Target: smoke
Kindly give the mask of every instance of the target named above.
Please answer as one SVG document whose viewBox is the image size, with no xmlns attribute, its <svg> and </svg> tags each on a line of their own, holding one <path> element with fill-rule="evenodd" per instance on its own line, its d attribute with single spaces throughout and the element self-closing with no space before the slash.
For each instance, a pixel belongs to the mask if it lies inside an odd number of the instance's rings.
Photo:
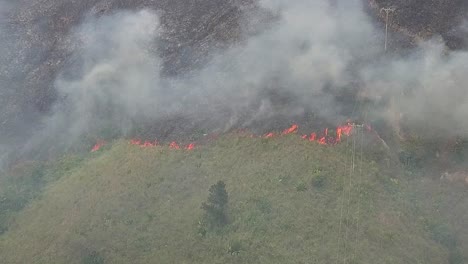
<svg viewBox="0 0 468 264">
<path fill-rule="evenodd" d="M 157 110 L 162 98 L 158 95 L 162 86 L 159 74 L 160 60 L 154 53 L 151 47 L 157 36 L 159 28 L 159 24 L 156 16 L 148 11 L 141 11 L 137 13 L 119 13 L 112 16 L 97 19 L 91 18 L 77 30 L 73 37 L 74 41 L 79 44 L 77 63 L 69 69 L 54 83 L 58 92 L 64 99 L 64 104 L 59 104 L 53 116 L 48 119 L 46 128 L 57 126 L 53 130 L 65 128 L 65 135 L 73 139 L 101 123 L 114 122 L 119 122 L 119 128 L 124 131 L 130 128 L 130 120 Z"/>
<path fill-rule="evenodd" d="M 468 109 L 467 78 L 466 73 L 468 69 L 467 61 L 468 53 L 463 51 L 447 51 L 442 43 L 435 41 L 430 41 L 421 45 L 418 50 L 408 57 L 389 60 L 379 64 L 375 64 L 364 69 L 362 74 L 367 90 L 373 90 L 377 93 L 390 95 L 395 101 L 395 105 L 406 119 L 417 124 L 425 123 L 425 127 L 431 130 L 432 135 L 459 136 L 467 136 L 468 121 L 464 117 Z"/>
<path fill-rule="evenodd" d="M 53 84 L 60 98 L 50 115 L 43 120 L 43 129 L 28 142 L 25 152 L 39 145 L 69 147 L 86 136 L 110 133 L 127 136 L 139 122 L 154 122 L 181 115 L 194 122 L 209 122 L 213 130 L 226 131 L 234 127 L 250 126 L 276 116 L 296 117 L 311 113 L 331 123 L 339 123 L 353 114 L 336 98 L 348 92 L 354 94 L 357 85 L 361 99 L 369 98 L 375 101 L 377 95 L 387 98 L 396 98 L 389 107 L 375 115 L 392 120 L 395 107 L 406 119 L 421 122 L 430 121 L 434 130 L 443 132 L 466 133 L 468 124 L 463 115 L 468 109 L 468 98 L 466 92 L 467 52 L 448 52 L 442 44 L 431 41 L 424 43 L 405 57 L 383 54 L 382 32 L 375 26 L 359 1 L 336 1 L 333 6 L 324 0 L 286 2 L 267 0 L 261 2 L 261 7 L 276 15 L 277 19 L 259 33 L 227 49 L 213 51 L 207 63 L 183 75 L 167 76 L 161 74 L 162 62 L 159 45 L 166 29 L 160 26 L 158 17 L 153 11 L 121 12 L 99 17 L 87 17 L 84 23 L 75 29 L 70 38 L 73 54 L 72 61 Z"/>
<path fill-rule="evenodd" d="M 3 0 L 1 1 L 0 2 L 0 18 L 2 18 L 3 19 L 8 13 L 11 9 L 13 5 L 12 2 L 6 1 L 7 0 Z"/>
<path fill-rule="evenodd" d="M 465 42 L 466 43 L 468 43 L 468 20 L 465 19 L 462 23 L 461 25 L 458 29 L 460 33 L 462 38 Z"/>
<path fill-rule="evenodd" d="M 5 25 L 7 20 L 8 14 L 12 7 L 12 3 L 0 0 L 0 65 L 4 65 L 6 61 L 5 59 L 5 55 L 8 51 L 7 47 L 7 43 L 4 41 L 7 35 Z M 6 104 L 4 100 L 7 98 L 7 91 L 6 82 L 2 81 L 5 74 L 2 66 L 0 66 L 0 128 L 2 128 L 4 124 L 4 120 L 3 116 L 4 112 L 4 107 L 1 107 Z M 7 146 L 0 140 L 0 172 L 2 172 L 2 168 L 4 168 L 6 161 L 8 150 Z"/>
<path fill-rule="evenodd" d="M 164 33 L 158 22 L 158 17 L 150 11 L 124 12 L 99 18 L 90 18 L 76 30 L 72 38 L 79 48 L 75 51 L 77 63 L 65 71 L 55 83 L 56 89 L 63 99 L 54 112 L 45 122 L 44 138 L 59 131 L 65 142 L 72 142 L 84 134 L 110 125 L 125 134 L 130 131 L 135 120 L 154 120 L 177 115 L 190 116 L 190 120 L 202 120 L 208 117 L 222 130 L 227 130 L 235 125 L 244 125 L 279 114 L 294 116 L 311 110 L 327 118 L 336 118 L 340 106 L 333 103 L 334 93 L 324 91 L 325 87 L 345 87 L 351 80 L 349 65 L 354 61 L 369 57 L 373 54 L 362 54 L 362 39 L 375 34 L 374 30 L 363 12 L 357 12 L 359 5 L 343 6 L 352 10 L 348 16 L 341 15 L 345 10 L 331 10 L 324 0 L 305 4 L 292 4 L 281 8 L 281 18 L 271 28 L 239 45 L 226 50 L 215 51 L 212 59 L 202 69 L 196 69 L 184 76 L 164 77 L 160 75 L 162 61 L 157 51 L 159 37 Z M 295 102 L 279 109 L 272 103 L 271 98 L 262 98 L 269 89 L 288 94 Z M 377 52 L 371 41 L 363 45 L 368 52 Z M 273 12 L 278 12 L 271 2 L 264 5 Z"/>
</svg>

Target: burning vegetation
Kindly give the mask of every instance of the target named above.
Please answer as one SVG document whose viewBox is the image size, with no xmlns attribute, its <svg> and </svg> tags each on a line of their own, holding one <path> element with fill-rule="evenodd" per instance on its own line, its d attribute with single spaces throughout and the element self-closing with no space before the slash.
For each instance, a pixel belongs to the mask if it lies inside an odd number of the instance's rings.
<svg viewBox="0 0 468 264">
<path fill-rule="evenodd" d="M 264 260 L 256 263 L 273 263 L 278 259 L 287 264 L 311 257 L 310 248 L 314 249 L 313 257 L 319 262 L 373 263 L 376 258 L 389 263 L 412 263 L 415 259 L 425 263 L 445 263 L 449 257 L 463 263 L 466 250 L 464 232 L 455 233 L 452 228 L 463 228 L 467 203 L 464 189 L 448 184 L 441 184 L 439 179 L 400 176 L 395 178 L 379 167 L 378 163 L 359 153 L 362 128 L 347 122 L 343 127 L 341 142 L 352 140 L 357 146 L 337 143 L 336 129 L 323 130 L 312 145 L 301 139 L 300 126 L 292 126 L 277 133 L 271 138 L 261 135 L 251 138 L 248 133 L 221 136 L 195 151 L 184 151 L 183 144 L 175 143 L 181 150 L 176 151 L 160 143 L 145 147 L 145 141 L 117 141 L 102 155 L 87 155 L 84 159 L 75 157 L 48 164 L 23 164 L 15 169 L 9 180 L 0 182 L 0 226 L 3 233 L 0 237 L 0 254 L 5 263 L 30 263 L 36 261 L 47 263 L 82 263 L 81 259 L 97 259 L 112 263 L 124 262 L 147 263 L 148 259 L 164 263 L 188 263 L 241 262 L 263 256 Z M 331 138 L 327 140 L 329 147 L 324 147 L 317 140 L 326 135 Z M 455 213 L 460 221 L 448 222 L 447 218 Z M 141 148 L 158 148 L 158 151 L 140 151 Z M 442 180 L 449 182 L 453 177 L 446 176 Z M 26 187 L 36 191 L 31 193 Z"/>
<path fill-rule="evenodd" d="M 22 54 L 0 56 L 0 74 L 11 74 L 12 89 L 2 94 L 14 94 L 13 98 L 0 100 L 0 257 L 7 263 L 148 263 L 305 263 L 465 263 L 468 258 L 468 199 L 466 195 L 468 149 L 466 111 L 468 99 L 465 89 L 468 51 L 453 52 L 437 41 L 399 47 L 394 39 L 381 48 L 383 32 L 356 1 L 301 0 L 276 6 L 277 1 L 221 1 L 203 0 L 195 5 L 179 0 L 157 1 L 157 13 L 146 0 L 134 2 L 99 0 L 89 15 L 83 15 L 88 7 L 75 0 L 59 9 L 50 8 L 57 0 L 45 0 L 48 4 L 33 6 L 33 1 L 11 18 L 11 25 L 25 23 L 16 40 L 8 41 L 6 51 L 20 43 Z M 430 37 L 440 24 L 437 20 L 424 32 L 425 27 L 404 28 L 399 24 L 414 18 L 404 10 L 392 9 L 392 22 L 385 18 L 387 29 L 417 37 L 420 32 Z M 399 3 L 404 1 L 370 0 L 370 11 L 381 12 L 384 2 Z M 436 10 L 448 0 L 438 0 L 441 5 L 429 5 L 423 9 L 423 22 Z M 52 53 L 36 55 L 34 39 L 48 42 L 38 48 Z M 35 23 L 48 12 L 58 13 L 49 23 Z M 439 30 L 447 36 L 452 27 L 450 22 Z M 27 65 L 21 74 L 12 73 L 18 65 Z M 56 27 L 50 35 L 43 31 L 46 25 Z M 2 154 L 4 141 L 12 157 Z M 33 100 L 24 95 L 38 97 L 34 107 L 28 108 Z M 27 63 L 30 57 L 38 61 L 49 56 L 42 63 Z M 80 10 L 61 16 L 61 10 Z M 447 11 L 466 6 L 452 4 Z M 16 31 L 10 25 L 6 35 Z M 30 87 L 38 88 L 36 93 L 29 93 Z M 40 127 L 40 131 L 23 128 Z"/>
<path fill-rule="evenodd" d="M 322 133 L 313 132 L 309 135 L 305 134 L 301 136 L 302 139 L 307 140 L 311 142 L 316 142 L 322 145 L 334 145 L 340 143 L 342 140 L 343 136 L 350 136 L 355 126 L 355 124 L 348 121 L 345 125 L 339 126 L 332 133 L 330 128 L 325 128 Z M 151 140 L 130 139 L 129 144 L 142 147 L 143 148 L 150 148 L 152 147 L 165 146 L 157 140 Z M 296 123 L 291 126 L 280 133 L 270 132 L 260 137 L 265 138 L 273 138 L 279 136 L 283 136 L 291 134 L 297 134 L 299 130 L 299 127 Z M 192 150 L 196 147 L 196 143 L 190 143 L 184 146 L 175 141 L 173 141 L 168 144 L 168 148 L 177 150 L 179 149 Z M 95 152 L 99 150 L 106 145 L 105 141 L 100 140 L 92 147 L 91 152 Z M 258 137 L 253 134 L 247 133 L 250 137 Z M 369 130 L 370 130 L 370 126 L 367 126 Z"/>
</svg>

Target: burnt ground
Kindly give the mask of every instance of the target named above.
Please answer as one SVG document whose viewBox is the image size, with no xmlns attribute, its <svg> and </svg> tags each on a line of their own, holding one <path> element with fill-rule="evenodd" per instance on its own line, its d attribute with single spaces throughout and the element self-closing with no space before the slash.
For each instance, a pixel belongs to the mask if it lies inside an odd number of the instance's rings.
<svg viewBox="0 0 468 264">
<path fill-rule="evenodd" d="M 67 0 L 19 0 L 11 12 L 0 22 L 5 26 L 4 49 L 0 58 L 0 85 L 5 88 L 0 97 L 0 134 L 9 141 L 16 139 L 20 140 L 29 135 L 33 124 L 42 116 L 50 111 L 51 107 L 57 98 L 52 84 L 59 71 L 70 63 L 73 46 L 68 37 L 71 30 L 82 21 L 86 15 L 99 16 L 120 10 L 147 8 L 157 10 L 160 15 L 162 26 L 167 29 L 159 52 L 164 61 L 163 73 L 169 75 L 177 75 L 203 64 L 212 50 L 226 48 L 251 33 L 244 24 L 246 12 L 261 17 L 258 21 L 267 21 L 273 17 L 256 7 L 255 0 L 196 0 L 189 3 L 185 0 L 137 0 L 133 1 L 111 0 L 85 0 L 81 1 Z M 364 0 L 374 5 L 370 10 L 376 14 L 376 19 L 383 19 L 377 12 L 381 7 L 392 6 L 396 8 L 393 30 L 401 33 L 403 42 L 419 37 L 424 38 L 439 34 L 445 37 L 449 46 L 455 48 L 461 47 L 462 40 L 457 37 L 456 29 L 461 20 L 467 5 L 464 0 Z M 313 113 L 305 113 L 296 120 L 284 117 L 276 117 L 256 125 L 258 131 L 283 128 L 293 121 L 314 120 Z M 151 132 L 169 134 L 179 131 L 207 130 L 196 124 L 180 125 L 184 117 L 169 118 L 169 123 L 174 124 L 164 131 L 147 130 Z M 273 101 L 287 103 L 294 98 L 273 93 L 269 94 Z M 344 97 L 343 102 L 343 109 L 353 108 L 352 97 Z M 152 123 L 149 127 L 162 127 Z"/>
<path fill-rule="evenodd" d="M 462 48 L 466 45 L 465 40 L 461 35 L 459 26 L 466 17 L 468 10 L 468 2 L 464 0 L 368 0 L 371 6 L 373 5 L 373 11 L 377 13 L 382 8 L 394 8 L 395 12 L 390 17 L 393 29 L 413 38 L 425 39 L 439 35 L 442 37 L 449 48 L 456 49 Z M 383 11 L 379 16 L 381 20 L 385 20 Z"/>
<path fill-rule="evenodd" d="M 53 82 L 59 71 L 71 63 L 71 57 L 74 47 L 69 38 L 70 31 L 83 20 L 85 16 L 99 16 L 122 10 L 130 10 L 149 8 L 158 11 L 162 25 L 166 30 L 159 52 L 164 60 L 164 74 L 179 74 L 202 63 L 212 49 L 223 48 L 239 40 L 244 27 L 240 23 L 245 12 L 256 8 L 251 0 L 222 1 L 200 0 L 193 1 L 173 0 L 152 1 L 148 0 L 125 1 L 117 0 L 97 0 L 75 1 L 40 0 L 28 1 L 18 1 L 10 14 L 3 19 L 2 24 L 5 25 L 4 51 L 0 57 L 0 85 L 5 88 L 0 97 L 0 131 L 11 138 L 19 136 L 17 131 L 27 131 L 31 124 L 41 116 L 48 112 L 56 99 Z"/>
</svg>

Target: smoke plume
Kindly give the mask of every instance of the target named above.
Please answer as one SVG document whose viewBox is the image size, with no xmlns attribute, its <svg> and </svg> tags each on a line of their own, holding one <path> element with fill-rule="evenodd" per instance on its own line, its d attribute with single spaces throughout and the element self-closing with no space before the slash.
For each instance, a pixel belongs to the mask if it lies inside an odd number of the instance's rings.
<svg viewBox="0 0 468 264">
<path fill-rule="evenodd" d="M 8 52 L 8 43 L 4 40 L 7 39 L 7 33 L 4 25 L 8 22 L 7 21 L 8 14 L 12 7 L 11 3 L 1 0 L 0 1 L 0 128 L 1 128 L 5 125 L 4 116 L 6 111 L 5 107 L 6 103 L 5 101 L 8 97 L 7 83 L 4 81 L 6 73 L 4 68 L 5 67 L 1 66 L 7 64 L 6 55 Z M 4 167 L 9 149 L 5 143 L 0 139 L 0 173 Z"/>
<path fill-rule="evenodd" d="M 209 118 L 222 130 L 227 130 L 233 126 L 256 122 L 261 119 L 279 114 L 294 116 L 310 110 L 325 118 L 336 119 L 341 107 L 334 102 L 334 92 L 329 90 L 345 88 L 354 78 L 350 64 L 372 57 L 379 50 L 373 42 L 375 32 L 366 15 L 359 11 L 360 5 L 345 5 L 342 9 L 332 10 L 325 1 L 315 1 L 311 3 L 296 3 L 276 9 L 275 3 L 265 3 L 264 7 L 280 14 L 280 18 L 268 29 L 227 50 L 214 50 L 212 59 L 202 68 L 195 69 L 185 76 L 161 77 L 161 59 L 158 55 L 158 38 L 164 33 L 155 14 L 147 10 L 136 12 L 124 12 L 99 18 L 90 18 L 75 31 L 72 40 L 80 46 L 75 52 L 77 62 L 55 82 L 55 87 L 64 100 L 58 105 L 54 114 L 46 120 L 46 135 L 52 134 L 47 130 L 58 131 L 68 139 L 73 139 L 104 124 L 115 126 L 124 134 L 130 130 L 136 119 L 157 119 L 177 115 L 190 116 L 191 121 Z M 267 97 L 263 98 L 267 90 L 275 90 L 292 98 L 292 102 L 280 108 Z M 351 14 L 343 17 L 342 11 Z M 363 44 L 362 39 L 369 39 Z"/>
<path fill-rule="evenodd" d="M 385 118 L 392 122 L 396 112 L 407 120 L 430 124 L 435 133 L 467 134 L 468 124 L 464 116 L 468 109 L 467 83 L 468 53 L 463 51 L 447 51 L 442 43 L 432 40 L 421 44 L 404 56 L 383 53 L 383 34 L 359 1 L 334 1 L 333 5 L 324 0 L 286 2 L 282 1 L 265 0 L 260 2 L 262 9 L 274 14 L 275 19 L 254 36 L 250 36 L 226 49 L 214 49 L 205 64 L 184 74 L 173 76 L 162 75 L 161 43 L 167 29 L 160 25 L 158 15 L 151 10 L 123 11 L 99 17 L 89 16 L 70 36 L 72 59 L 54 83 L 59 98 L 50 115 L 43 119 L 42 128 L 27 144 L 26 152 L 40 145 L 69 147 L 87 135 L 98 135 L 110 131 L 121 136 L 130 134 L 139 122 L 156 122 L 181 115 L 192 122 L 206 122 L 212 131 L 226 131 L 235 127 L 251 126 L 277 116 L 293 118 L 311 113 L 330 123 L 340 123 L 353 114 L 339 98 L 345 94 L 352 94 L 350 101 L 369 99 L 373 101 L 391 101 L 373 117 Z"/>
</svg>

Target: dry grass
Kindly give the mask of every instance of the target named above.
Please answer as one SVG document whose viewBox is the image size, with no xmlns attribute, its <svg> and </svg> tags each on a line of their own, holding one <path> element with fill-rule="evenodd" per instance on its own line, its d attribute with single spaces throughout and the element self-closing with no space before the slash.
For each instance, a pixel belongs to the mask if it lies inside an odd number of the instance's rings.
<svg viewBox="0 0 468 264">
<path fill-rule="evenodd" d="M 449 253 L 445 247 L 434 240 L 412 211 L 400 190 L 402 183 L 381 175 L 375 161 L 356 162 L 355 174 L 350 174 L 350 157 L 345 144 L 334 147 L 322 146 L 299 140 L 295 135 L 271 139 L 244 138 L 230 135 L 222 138 L 211 144 L 192 151 L 172 150 L 165 148 L 144 149 L 119 142 L 97 154 L 55 182 L 48 184 L 43 194 L 17 215 L 9 231 L 0 237 L 0 253 L 3 263 L 82 263 L 86 257 L 96 253 L 109 263 L 334 263 L 447 263 Z M 209 186 L 222 179 L 226 184 L 229 195 L 229 225 L 221 230 L 210 231 L 204 238 L 197 231 L 197 224 L 203 212 L 200 208 L 201 203 L 207 199 Z M 240 246 L 240 255 L 231 255 L 227 251 L 231 245 Z"/>
</svg>

